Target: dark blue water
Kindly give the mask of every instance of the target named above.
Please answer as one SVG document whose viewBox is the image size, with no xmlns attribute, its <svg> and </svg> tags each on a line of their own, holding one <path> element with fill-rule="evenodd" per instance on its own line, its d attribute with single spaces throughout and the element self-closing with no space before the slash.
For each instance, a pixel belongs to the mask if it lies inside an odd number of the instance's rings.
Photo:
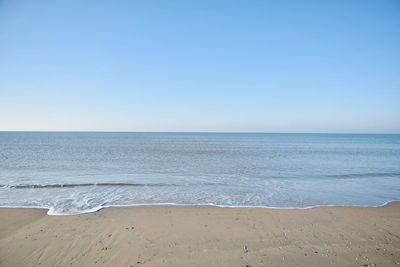
<svg viewBox="0 0 400 267">
<path fill-rule="evenodd" d="M 209 204 L 229 206 L 308 207 L 318 205 L 380 205 L 391 200 L 400 199 L 400 135 L 315 134 L 187 133 L 68 133 L 0 132 L 0 206 L 49 207 L 51 214 L 73 214 L 96 210 L 102 207 L 124 205 L 171 203 L 176 204 Z"/>
</svg>

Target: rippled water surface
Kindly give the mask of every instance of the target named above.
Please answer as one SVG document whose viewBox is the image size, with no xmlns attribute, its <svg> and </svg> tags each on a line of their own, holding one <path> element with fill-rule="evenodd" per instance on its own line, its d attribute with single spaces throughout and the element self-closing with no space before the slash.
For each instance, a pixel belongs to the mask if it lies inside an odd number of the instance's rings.
<svg viewBox="0 0 400 267">
<path fill-rule="evenodd" d="M 318 205 L 381 205 L 388 201 L 400 198 L 400 135 L 281 134 L 174 133 L 122 133 L 0 132 L 0 206 L 47 207 L 52 214 L 73 214 L 91 211 L 108 206 L 169 203 L 174 204 L 210 204 L 228 206 L 307 207 Z"/>
</svg>

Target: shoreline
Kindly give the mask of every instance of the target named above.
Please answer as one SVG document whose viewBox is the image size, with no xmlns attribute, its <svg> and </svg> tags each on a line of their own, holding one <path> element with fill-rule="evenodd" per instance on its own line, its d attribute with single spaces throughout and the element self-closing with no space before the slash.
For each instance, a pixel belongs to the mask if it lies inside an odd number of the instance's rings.
<svg viewBox="0 0 400 267">
<path fill-rule="evenodd" d="M 49 216 L 46 209 L 27 208 L 0 208 L 0 266 L 169 266 L 310 266 L 400 266 L 400 201 L 393 201 L 381 207 L 318 207 L 306 209 L 234 208 L 223 208 L 212 206 L 159 206 L 111 207 L 96 212 L 69 216 Z"/>
<path fill-rule="evenodd" d="M 330 207 L 337 208 L 345 207 L 364 208 L 377 208 L 384 207 L 393 203 L 400 203 L 400 200 L 396 199 L 397 200 L 390 200 L 378 205 L 336 205 L 334 204 L 318 205 L 302 207 L 283 207 L 261 206 L 239 206 L 219 205 L 210 203 L 208 204 L 188 204 L 166 203 L 152 203 L 138 204 L 116 205 L 110 205 L 95 207 L 86 211 L 79 213 L 70 214 L 64 213 L 56 213 L 52 212 L 52 208 L 46 207 L 19 206 L 0 206 L 0 209 L 32 209 L 45 210 L 48 212 L 46 214 L 50 216 L 74 216 L 93 213 L 98 212 L 102 210 L 113 208 L 123 208 L 146 207 L 151 207 L 155 206 L 162 207 L 208 207 L 227 208 L 238 209 L 236 208 L 253 209 L 261 209 L 284 210 L 306 210 L 310 209 Z"/>
</svg>

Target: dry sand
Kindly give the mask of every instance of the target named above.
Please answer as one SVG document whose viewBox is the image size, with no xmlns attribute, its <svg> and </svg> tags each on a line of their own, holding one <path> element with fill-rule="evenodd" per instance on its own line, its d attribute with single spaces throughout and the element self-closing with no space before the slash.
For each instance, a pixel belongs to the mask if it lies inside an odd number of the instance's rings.
<svg viewBox="0 0 400 267">
<path fill-rule="evenodd" d="M 291 210 L 256 208 L 239 208 L 156 206 L 121 208 L 110 208 L 95 213 L 72 216 L 47 216 L 46 210 L 34 209 L 0 209 L 0 266 L 171 266 L 348 266 L 400 266 L 400 203 L 396 202 L 379 208 L 339 207 L 327 207 L 302 210 Z"/>
</svg>

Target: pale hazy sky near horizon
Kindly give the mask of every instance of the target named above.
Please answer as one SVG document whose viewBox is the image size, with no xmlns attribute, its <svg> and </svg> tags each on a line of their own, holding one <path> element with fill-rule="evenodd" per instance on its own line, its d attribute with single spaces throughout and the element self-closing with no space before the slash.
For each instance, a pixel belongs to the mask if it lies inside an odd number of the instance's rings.
<svg viewBox="0 0 400 267">
<path fill-rule="evenodd" d="M 400 133 L 400 0 L 368 1 L 305 1 L 113 1 L 4 1 L 0 2 L 0 130 L 149 131 L 318 132 Z"/>
</svg>

